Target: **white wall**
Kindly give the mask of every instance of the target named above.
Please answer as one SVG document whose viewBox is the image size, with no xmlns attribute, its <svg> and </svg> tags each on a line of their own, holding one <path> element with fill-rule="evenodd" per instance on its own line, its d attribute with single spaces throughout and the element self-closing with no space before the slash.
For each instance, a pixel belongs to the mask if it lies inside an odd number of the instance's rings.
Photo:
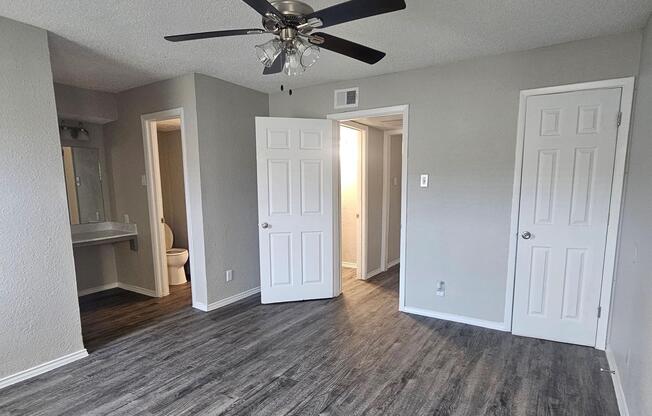
<svg viewBox="0 0 652 416">
<path fill-rule="evenodd" d="M 271 116 L 292 117 L 321 117 L 341 111 L 333 109 L 333 89 L 360 86 L 360 110 L 409 103 L 409 131 L 407 207 L 407 255 L 402 264 L 406 271 L 406 306 L 497 322 L 504 320 L 509 230 L 519 93 L 523 89 L 635 75 L 638 71 L 641 33 L 636 32 L 575 42 L 528 51 L 474 59 L 451 64 L 351 81 L 334 83 L 294 90 L 293 95 L 275 94 L 270 96 Z M 436 280 L 447 281 L 446 297 L 435 296 Z M 430 187 L 425 189 L 418 187 L 420 173 L 430 173 Z"/>
<path fill-rule="evenodd" d="M 360 186 L 361 182 L 360 173 L 360 146 L 362 133 L 358 130 L 346 127 L 340 127 L 340 162 L 341 222 L 341 247 L 342 263 L 350 266 L 358 264 L 358 235 L 360 224 L 359 212 L 360 196 Z"/>
<path fill-rule="evenodd" d="M 652 174 L 652 22 L 650 21 L 644 33 L 640 74 L 637 83 L 637 94 L 635 103 L 633 128 L 630 145 L 627 180 L 622 215 L 620 241 L 608 349 L 615 360 L 617 376 L 622 383 L 630 415 L 652 415 L 652 237 L 652 189 L 650 185 Z"/>
<path fill-rule="evenodd" d="M 260 286 L 259 264 L 255 132 L 255 116 L 268 116 L 268 95 L 241 87 L 212 77 L 196 74 L 197 109 L 200 155 L 202 199 L 204 215 L 204 231 L 209 304 Z M 228 268 L 233 270 L 233 281 L 225 282 L 225 272 Z"/>
<path fill-rule="evenodd" d="M 64 177 L 46 31 L 0 17 L 0 129 L 0 230 L 2 230 L 3 248 L 0 253 L 0 379 L 49 361 L 83 350 Z"/>
</svg>

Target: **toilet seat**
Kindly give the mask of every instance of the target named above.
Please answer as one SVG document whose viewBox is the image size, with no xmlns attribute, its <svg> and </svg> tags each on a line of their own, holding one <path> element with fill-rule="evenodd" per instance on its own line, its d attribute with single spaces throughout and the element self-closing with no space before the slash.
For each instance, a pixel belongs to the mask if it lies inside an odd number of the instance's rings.
<svg viewBox="0 0 652 416">
<path fill-rule="evenodd" d="M 178 248 L 171 248 L 166 250 L 166 254 L 170 256 L 181 255 L 183 255 L 188 252 L 187 251 L 186 249 Z"/>
<path fill-rule="evenodd" d="M 166 256 L 168 269 L 168 283 L 171 285 L 179 285 L 187 282 L 184 270 L 184 266 L 188 260 L 189 255 L 187 249 L 179 248 L 172 248 L 174 237 L 173 232 L 169 226 L 164 223 L 166 252 Z"/>
</svg>

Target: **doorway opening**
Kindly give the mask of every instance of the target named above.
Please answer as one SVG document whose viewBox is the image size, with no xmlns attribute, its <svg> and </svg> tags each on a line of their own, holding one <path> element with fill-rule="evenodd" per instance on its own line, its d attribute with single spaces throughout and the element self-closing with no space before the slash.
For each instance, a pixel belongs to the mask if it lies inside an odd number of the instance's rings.
<svg viewBox="0 0 652 416">
<path fill-rule="evenodd" d="M 156 292 L 156 297 L 165 297 L 171 294 L 187 301 L 190 297 L 196 303 L 196 285 L 190 283 L 190 279 L 202 278 L 196 272 L 203 259 L 194 250 L 192 227 L 192 210 L 193 206 L 189 197 L 189 169 L 183 112 L 181 108 L 142 116 L 146 167 L 146 174 L 152 250 Z"/>
<path fill-rule="evenodd" d="M 181 119 L 177 117 L 156 122 L 162 205 L 163 210 L 162 214 L 169 288 L 175 292 L 182 290 L 189 293 L 190 279 L 188 245 L 187 218 L 185 202 L 185 192 L 183 170 L 183 156 L 180 125 Z"/>
<path fill-rule="evenodd" d="M 341 120 L 339 124 L 340 148 L 340 243 L 342 275 L 342 287 L 345 292 L 350 282 L 356 280 L 367 280 L 384 273 L 393 273 L 398 277 L 400 265 L 403 145 L 403 113 L 376 115 Z"/>
</svg>

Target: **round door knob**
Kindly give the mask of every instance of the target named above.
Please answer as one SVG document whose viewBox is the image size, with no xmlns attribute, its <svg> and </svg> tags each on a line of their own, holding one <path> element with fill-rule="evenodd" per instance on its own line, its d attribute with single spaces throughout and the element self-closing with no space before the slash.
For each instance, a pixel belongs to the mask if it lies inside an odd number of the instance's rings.
<svg viewBox="0 0 652 416">
<path fill-rule="evenodd" d="M 528 231 L 523 231 L 525 232 L 521 233 L 521 237 L 526 240 L 531 238 L 532 236 L 532 234 Z"/>
<path fill-rule="evenodd" d="M 267 229 L 271 226 L 269 224 L 265 222 L 266 223 L 262 223 L 261 226 L 263 229 Z"/>
</svg>

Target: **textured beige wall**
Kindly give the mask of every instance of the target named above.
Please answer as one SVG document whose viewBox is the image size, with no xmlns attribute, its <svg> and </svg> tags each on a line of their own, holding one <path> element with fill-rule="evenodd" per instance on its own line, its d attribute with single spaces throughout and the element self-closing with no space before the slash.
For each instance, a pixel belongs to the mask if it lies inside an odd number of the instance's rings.
<svg viewBox="0 0 652 416">
<path fill-rule="evenodd" d="M 182 146 L 180 130 L 165 132 L 158 132 L 159 163 L 160 167 L 163 209 L 166 222 L 172 230 L 174 235 L 173 247 L 177 248 L 183 248 L 188 249 L 187 218 L 186 214 Z"/>
</svg>

